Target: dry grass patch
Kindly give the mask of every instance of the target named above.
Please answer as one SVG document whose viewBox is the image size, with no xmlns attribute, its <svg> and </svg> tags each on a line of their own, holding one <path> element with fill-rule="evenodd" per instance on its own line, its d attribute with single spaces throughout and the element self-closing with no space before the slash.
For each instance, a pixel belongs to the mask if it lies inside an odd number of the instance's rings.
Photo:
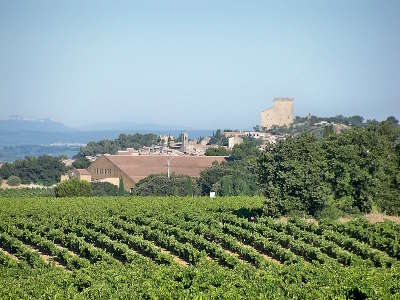
<svg viewBox="0 0 400 300">
<path fill-rule="evenodd" d="M 318 225 L 318 221 L 316 219 L 312 218 L 303 218 L 303 219 L 306 223 L 311 224 Z"/>
<path fill-rule="evenodd" d="M 344 224 L 352 220 L 352 218 L 348 216 L 342 216 L 344 217 L 340 217 L 338 220 L 339 223 Z"/>
<path fill-rule="evenodd" d="M 280 218 L 276 220 L 276 224 L 277 223 L 287 224 L 288 220 L 288 218 L 284 216 L 280 217 Z"/>
<path fill-rule="evenodd" d="M 370 213 L 371 214 L 366 214 L 365 216 L 368 221 L 373 224 L 386 221 L 391 221 L 395 223 L 400 224 L 400 217 L 396 216 L 389 216 L 384 214 Z"/>
</svg>

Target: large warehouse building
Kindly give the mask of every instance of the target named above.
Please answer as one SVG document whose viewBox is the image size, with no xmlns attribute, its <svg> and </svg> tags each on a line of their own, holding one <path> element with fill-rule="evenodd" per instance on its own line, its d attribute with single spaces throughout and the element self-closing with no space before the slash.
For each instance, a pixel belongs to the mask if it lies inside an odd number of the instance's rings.
<svg viewBox="0 0 400 300">
<path fill-rule="evenodd" d="M 150 175 L 163 174 L 167 174 L 169 169 L 170 174 L 183 175 L 198 177 L 203 170 L 211 166 L 215 161 L 220 163 L 226 160 L 226 157 L 220 156 L 177 156 L 155 155 L 130 156 L 124 155 L 103 155 L 90 165 L 88 170 L 91 175 L 92 181 L 107 181 L 118 185 L 119 178 L 122 178 L 126 190 L 130 191 L 138 181 Z"/>
</svg>

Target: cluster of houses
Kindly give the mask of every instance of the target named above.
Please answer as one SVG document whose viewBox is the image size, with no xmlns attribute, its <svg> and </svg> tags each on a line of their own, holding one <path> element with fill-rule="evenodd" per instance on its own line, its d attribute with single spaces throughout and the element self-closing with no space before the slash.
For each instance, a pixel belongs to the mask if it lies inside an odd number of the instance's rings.
<svg viewBox="0 0 400 300">
<path fill-rule="evenodd" d="M 212 166 L 213 163 L 221 163 L 227 160 L 227 156 L 206 156 L 205 153 L 207 149 L 218 146 L 210 144 L 210 137 L 203 138 L 200 140 L 189 140 L 188 133 L 183 133 L 182 137 L 182 141 L 176 143 L 173 137 L 165 136 L 161 136 L 161 145 L 153 145 L 149 147 L 143 147 L 140 149 L 129 148 L 117 151 L 115 154 L 105 154 L 94 157 L 88 157 L 92 162 L 88 169 L 73 169 L 67 174 L 62 176 L 62 180 L 74 177 L 91 182 L 107 182 L 118 186 L 121 178 L 125 188 L 128 192 L 132 190 L 138 181 L 150 175 L 159 174 L 169 174 L 184 175 L 194 177 L 198 177 L 202 171 Z M 250 137 L 263 141 L 262 145 L 269 143 L 275 143 L 278 137 L 264 132 L 248 131 L 226 131 L 222 134 L 228 139 L 228 145 L 226 148 L 231 149 L 236 145 L 242 143 L 245 137 Z M 70 163 L 70 160 L 64 163 Z"/>
</svg>

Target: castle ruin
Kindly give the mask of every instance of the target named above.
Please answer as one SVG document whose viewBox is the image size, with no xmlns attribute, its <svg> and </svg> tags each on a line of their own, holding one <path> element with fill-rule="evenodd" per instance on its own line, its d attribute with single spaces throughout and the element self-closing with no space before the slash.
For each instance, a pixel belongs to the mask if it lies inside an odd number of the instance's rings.
<svg viewBox="0 0 400 300">
<path fill-rule="evenodd" d="M 274 98 L 273 103 L 273 107 L 265 110 L 261 114 L 261 127 L 266 129 L 270 129 L 274 126 L 288 126 L 293 123 L 293 104 L 294 98 Z"/>
</svg>

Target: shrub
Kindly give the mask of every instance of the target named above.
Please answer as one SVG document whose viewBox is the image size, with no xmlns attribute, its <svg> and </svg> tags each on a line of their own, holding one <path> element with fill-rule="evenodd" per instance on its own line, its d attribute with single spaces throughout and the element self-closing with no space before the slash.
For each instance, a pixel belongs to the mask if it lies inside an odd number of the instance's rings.
<svg viewBox="0 0 400 300">
<path fill-rule="evenodd" d="M 118 196 L 119 192 L 118 186 L 115 185 L 108 182 L 94 182 L 92 183 L 91 183 L 93 195 L 96 196 Z"/>
<path fill-rule="evenodd" d="M 220 146 L 216 148 L 208 148 L 205 153 L 206 156 L 229 156 L 231 152 L 224 147 Z"/>
<path fill-rule="evenodd" d="M 56 198 L 57 197 L 64 197 L 85 196 L 90 196 L 92 195 L 92 191 L 91 184 L 88 182 L 74 178 L 62 182 L 57 185 L 55 189 Z"/>
<path fill-rule="evenodd" d="M 72 164 L 72 166 L 77 169 L 86 169 L 90 166 L 91 162 L 85 157 L 78 157 Z"/>
<path fill-rule="evenodd" d="M 17 176 L 16 176 L 13 175 L 8 178 L 7 182 L 9 186 L 19 186 L 21 183 L 21 179 Z"/>
<path fill-rule="evenodd" d="M 151 175 L 143 179 L 138 182 L 135 187 L 136 194 L 139 196 L 151 196 L 149 195 L 158 196 L 190 196 L 200 193 L 196 190 L 196 186 L 191 177 L 185 176 L 171 175 L 169 179 L 166 175 Z"/>
</svg>

